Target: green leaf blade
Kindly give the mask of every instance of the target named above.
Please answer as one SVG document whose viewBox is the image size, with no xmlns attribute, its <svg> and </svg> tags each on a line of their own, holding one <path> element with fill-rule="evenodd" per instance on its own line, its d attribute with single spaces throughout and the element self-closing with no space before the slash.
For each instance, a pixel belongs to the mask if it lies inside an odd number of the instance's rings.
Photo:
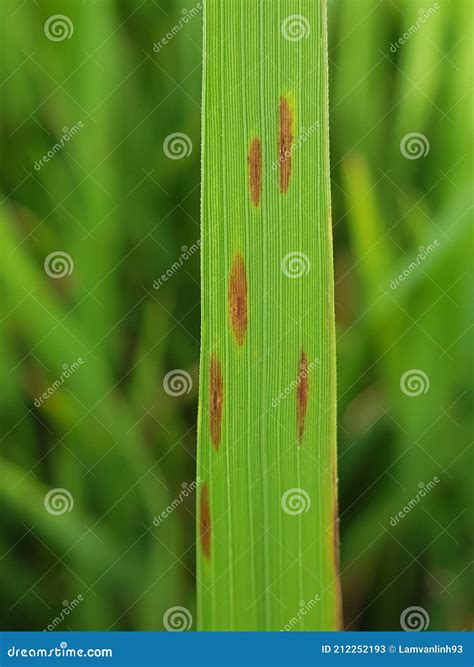
<svg viewBox="0 0 474 667">
<path fill-rule="evenodd" d="M 326 20 L 324 3 L 298 3 L 296 18 L 295 3 L 287 0 L 272 4 L 239 0 L 231 4 L 208 0 L 205 12 L 205 57 L 203 130 L 202 259 L 203 308 L 198 460 L 198 474 L 202 482 L 198 502 L 198 605 L 202 630 L 335 630 L 340 622 L 337 558 L 334 296 L 329 184 Z M 220 393 L 210 370 L 213 358 L 219 361 L 222 375 Z M 219 416 L 220 438 L 212 437 L 212 425 Z M 257 138 L 261 144 L 261 161 L 251 148 Z M 244 269 L 238 269 L 240 255 Z"/>
</svg>

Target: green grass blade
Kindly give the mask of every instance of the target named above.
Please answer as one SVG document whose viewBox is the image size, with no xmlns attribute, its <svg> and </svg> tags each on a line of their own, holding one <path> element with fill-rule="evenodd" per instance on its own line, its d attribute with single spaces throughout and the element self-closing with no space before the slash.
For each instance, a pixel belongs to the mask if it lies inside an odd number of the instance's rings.
<svg viewBox="0 0 474 667">
<path fill-rule="evenodd" d="M 325 2 L 262 1 L 236 0 L 232 3 L 208 0 L 205 6 L 202 233 L 202 338 L 198 462 L 198 606 L 200 627 L 204 630 L 335 630 L 340 623 L 337 548 L 335 356 L 333 277 L 329 179 L 326 9 Z"/>
</svg>

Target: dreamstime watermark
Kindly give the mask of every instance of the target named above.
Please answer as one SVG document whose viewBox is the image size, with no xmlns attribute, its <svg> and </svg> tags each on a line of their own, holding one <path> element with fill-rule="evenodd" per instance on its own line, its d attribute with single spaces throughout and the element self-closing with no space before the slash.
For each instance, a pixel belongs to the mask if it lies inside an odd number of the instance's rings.
<svg viewBox="0 0 474 667">
<path fill-rule="evenodd" d="M 418 268 L 422 262 L 426 260 L 440 245 L 437 239 L 435 239 L 427 246 L 419 246 L 418 251 L 419 251 L 414 261 L 409 264 L 396 279 L 391 280 L 390 284 L 390 288 L 394 290 L 398 287 L 400 283 L 410 276 L 412 272 Z"/>
<path fill-rule="evenodd" d="M 312 362 L 307 365 L 304 369 L 300 370 L 297 376 L 277 397 L 272 399 L 272 407 L 276 408 L 280 403 L 283 400 L 296 390 L 301 380 L 306 378 L 313 369 L 322 362 L 319 358 L 315 358 Z"/>
<path fill-rule="evenodd" d="M 177 509 L 196 489 L 202 482 L 202 480 L 199 476 L 189 484 L 186 482 L 182 482 L 182 490 L 179 494 L 158 516 L 153 518 L 153 525 L 157 527 Z"/>
<path fill-rule="evenodd" d="M 189 248 L 185 245 L 181 247 L 182 253 L 178 258 L 159 279 L 153 282 L 153 288 L 157 290 L 164 285 L 162 284 L 168 281 L 189 259 L 200 249 L 201 241 L 197 239 Z"/>
<path fill-rule="evenodd" d="M 83 595 L 80 594 L 70 602 L 66 600 L 63 601 L 63 608 L 58 616 L 55 617 L 47 626 L 43 631 L 54 631 L 74 609 L 76 609 L 84 599 Z"/>
<path fill-rule="evenodd" d="M 300 131 L 298 136 L 294 142 L 292 143 L 291 148 L 286 150 L 285 153 L 279 156 L 278 160 L 274 160 L 271 164 L 271 168 L 276 171 L 282 163 L 286 162 L 296 152 L 320 127 L 320 123 L 318 120 L 307 128 L 302 128 Z"/>
<path fill-rule="evenodd" d="M 420 9 L 418 18 L 396 42 L 390 44 L 390 50 L 393 54 L 414 35 L 436 12 L 441 7 L 436 1 L 428 10 Z"/>
<path fill-rule="evenodd" d="M 163 149 L 164 153 L 169 159 L 176 160 L 182 159 L 191 155 L 193 147 L 190 137 L 184 133 L 178 132 L 170 134 L 166 137 L 163 143 Z"/>
<path fill-rule="evenodd" d="M 37 172 L 62 149 L 79 131 L 79 130 L 84 128 L 84 124 L 82 120 L 78 120 L 71 128 L 63 127 L 61 136 L 51 149 L 38 160 L 34 164 L 34 168 Z"/>
<path fill-rule="evenodd" d="M 167 609 L 163 616 L 163 624 L 165 629 L 170 632 L 181 632 L 190 630 L 192 626 L 193 620 L 191 612 L 186 607 L 180 606 L 175 606 Z"/>
<path fill-rule="evenodd" d="M 390 518 L 390 525 L 394 527 L 418 505 L 424 497 L 430 493 L 440 481 L 437 475 L 427 483 L 421 482 L 418 485 L 419 489 L 415 496 L 409 500 L 409 502 L 395 515 Z"/>
<path fill-rule="evenodd" d="M 74 503 L 73 496 L 67 489 L 61 488 L 53 488 L 45 495 L 44 502 L 45 509 L 51 514 L 55 516 L 61 515 L 72 510 Z"/>
<path fill-rule="evenodd" d="M 283 20 L 281 24 L 281 34 L 286 40 L 295 42 L 308 37 L 311 30 L 310 24 L 307 18 L 302 15 L 290 15 Z"/>
<path fill-rule="evenodd" d="M 8 648 L 7 653 L 8 657 L 18 657 L 59 658 L 112 658 L 114 652 L 109 648 L 91 648 L 87 649 L 79 648 L 69 648 L 67 641 L 62 641 L 57 647 L 25 648 L 17 648 L 13 645 Z M 51 665 L 53 661 L 48 661 Z"/>
<path fill-rule="evenodd" d="M 285 276 L 291 279 L 300 278 L 308 274 L 311 267 L 311 263 L 309 257 L 304 253 L 297 251 L 293 251 L 284 256 L 281 260 L 280 267 Z"/>
<path fill-rule="evenodd" d="M 321 601 L 321 598 L 318 593 L 307 602 L 303 601 L 300 602 L 300 608 L 296 616 L 292 617 L 288 623 L 284 625 L 280 632 L 289 631 L 293 630 L 303 619 L 307 613 Z"/>
<path fill-rule="evenodd" d="M 74 30 L 73 22 L 68 16 L 60 14 L 49 16 L 44 25 L 44 33 L 50 41 L 59 42 L 72 37 Z"/>
<path fill-rule="evenodd" d="M 203 3 L 199 2 L 189 10 L 185 8 L 182 11 L 182 15 L 178 23 L 173 26 L 159 41 L 154 43 L 153 50 L 156 54 L 173 39 L 189 22 L 199 14 L 203 7 Z"/>
<path fill-rule="evenodd" d="M 410 397 L 416 397 L 428 392 L 430 385 L 429 377 L 425 372 L 419 369 L 409 369 L 400 377 L 400 388 L 404 394 Z"/>
<path fill-rule="evenodd" d="M 428 612 L 424 608 L 417 606 L 410 606 L 402 611 L 400 618 L 400 625 L 403 630 L 408 632 L 419 631 L 424 631 L 429 627 L 430 619 Z"/>
<path fill-rule="evenodd" d="M 311 506 L 311 500 L 309 494 L 304 489 L 298 488 L 293 488 L 284 492 L 281 498 L 281 507 L 285 513 L 293 516 L 308 512 Z"/>
<path fill-rule="evenodd" d="M 67 253 L 63 251 L 54 251 L 45 258 L 44 265 L 44 270 L 49 277 L 56 279 L 60 279 L 71 274 L 74 268 L 74 263 L 72 257 Z"/>
<path fill-rule="evenodd" d="M 428 155 L 430 148 L 429 140 L 426 136 L 418 132 L 412 132 L 403 136 L 400 142 L 400 152 L 406 159 L 415 160 Z"/>
<path fill-rule="evenodd" d="M 163 388 L 168 395 L 175 397 L 190 393 L 193 383 L 192 379 L 188 372 L 182 369 L 175 369 L 168 372 L 163 379 Z"/>
<path fill-rule="evenodd" d="M 63 127 L 63 132 L 59 139 L 48 152 L 43 155 L 43 157 L 35 161 L 34 168 L 38 171 L 58 153 L 84 126 L 83 120 L 79 120 L 71 127 Z"/>
<path fill-rule="evenodd" d="M 71 364 L 63 363 L 63 371 L 61 374 L 46 391 L 41 394 L 41 396 L 34 399 L 34 405 L 38 408 L 63 385 L 65 380 L 71 377 L 75 371 L 79 369 L 82 364 L 83 366 L 84 360 L 80 357 Z"/>
</svg>

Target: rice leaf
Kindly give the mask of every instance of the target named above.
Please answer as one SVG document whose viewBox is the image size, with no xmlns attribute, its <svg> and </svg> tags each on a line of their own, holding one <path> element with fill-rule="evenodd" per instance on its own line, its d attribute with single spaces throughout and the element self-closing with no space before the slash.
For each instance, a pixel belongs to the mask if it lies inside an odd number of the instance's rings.
<svg viewBox="0 0 474 667">
<path fill-rule="evenodd" d="M 209 0 L 205 3 L 202 210 L 202 337 L 198 450 L 198 548 L 197 565 L 199 626 L 204 630 L 335 630 L 341 623 L 337 557 L 335 349 L 332 250 L 329 179 L 326 2 L 260 1 L 236 0 L 231 3 Z"/>
</svg>

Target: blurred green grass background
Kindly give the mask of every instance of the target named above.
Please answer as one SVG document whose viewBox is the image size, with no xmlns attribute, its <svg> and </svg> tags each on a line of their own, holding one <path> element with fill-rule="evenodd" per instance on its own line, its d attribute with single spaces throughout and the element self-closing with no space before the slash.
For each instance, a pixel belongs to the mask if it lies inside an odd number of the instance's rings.
<svg viewBox="0 0 474 667">
<path fill-rule="evenodd" d="M 162 630 L 164 611 L 180 604 L 195 612 L 194 571 L 194 498 L 191 493 L 157 528 L 152 521 L 194 479 L 199 341 L 199 258 L 197 252 L 157 290 L 153 285 L 199 238 L 199 169 L 202 13 L 198 4 L 160 0 L 3 1 L 0 6 L 1 43 L 0 292 L 3 301 L 0 340 L 0 507 L 0 581 L 3 629 L 44 629 L 79 595 L 81 603 L 62 619 L 58 630 Z M 470 336 L 473 293 L 469 278 L 472 243 L 472 2 L 423 3 L 407 1 L 337 0 L 329 1 L 332 184 L 338 338 L 339 456 L 342 582 L 347 629 L 399 629 L 402 610 L 417 605 L 428 611 L 431 629 L 466 629 L 471 621 L 471 541 L 472 340 Z M 75 500 L 72 511 L 56 516 L 45 511 L 44 497 L 51 488 L 67 489 Z M 54 280 L 43 270 L 46 257 L 57 250 L 67 253 L 75 264 L 70 275 Z M 163 377 L 171 370 L 184 369 L 192 378 L 192 390 L 176 398 L 164 391 Z M 45 36 L 44 23 L 54 14 L 67 14 L 74 28 L 70 38 L 55 42 Z M 193 151 L 183 159 L 171 161 L 162 148 L 166 137 L 177 132 L 188 135 Z M 401 376 L 413 369 L 424 372 L 430 385 L 426 393 L 411 397 L 401 390 Z M 430 152 L 419 159 L 406 159 L 399 146 L 404 136 L 422 132 Z M 440 481 L 399 521 L 390 522 L 435 476 Z M 83 362 L 39 407 L 37 400 L 78 358 Z M 78 122 L 80 129 L 39 169 L 34 165 Z M 391 283 L 436 239 L 436 249 L 393 288 Z M 161 49 L 152 48 L 175 26 L 181 26 Z M 418 26 L 400 46 L 390 48 L 412 26 Z M 295 8 L 304 15 L 304 1 Z"/>
</svg>

